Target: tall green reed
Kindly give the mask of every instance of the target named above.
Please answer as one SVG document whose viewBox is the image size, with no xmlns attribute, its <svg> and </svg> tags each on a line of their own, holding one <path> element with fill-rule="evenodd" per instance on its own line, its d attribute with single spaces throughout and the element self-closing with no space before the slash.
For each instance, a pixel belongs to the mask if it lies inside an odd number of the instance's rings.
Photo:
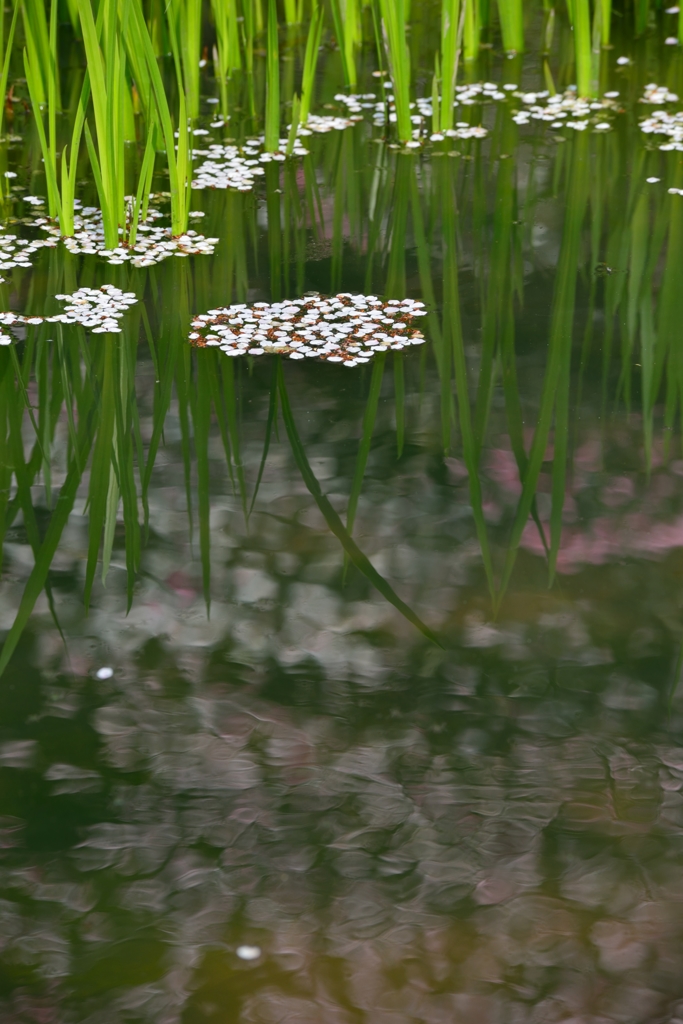
<svg viewBox="0 0 683 1024">
<path fill-rule="evenodd" d="M 590 0 L 572 0 L 568 6 L 573 29 L 577 87 L 579 96 L 586 98 L 593 97 L 597 91 L 597 83 L 595 79 L 592 49 L 590 11 Z"/>
<path fill-rule="evenodd" d="M 474 60 L 478 57 L 480 48 L 481 27 L 480 8 L 479 0 L 464 0 L 464 29 L 463 33 L 464 49 L 464 56 L 466 60 Z"/>
<path fill-rule="evenodd" d="M 524 33 L 524 15 L 523 0 L 498 0 L 498 10 L 504 49 L 509 53 L 520 53 L 524 51 L 525 42 Z"/>
<path fill-rule="evenodd" d="M 173 123 L 166 93 L 155 55 L 151 37 L 144 20 L 140 0 L 130 0 L 130 13 L 126 27 L 129 37 L 129 46 L 141 54 L 149 76 L 150 102 L 154 102 L 161 134 L 165 147 L 171 195 L 171 209 L 172 235 L 181 235 L 187 228 L 191 186 L 191 151 L 190 136 L 180 63 L 177 57 L 178 47 L 173 47 L 176 57 L 174 62 L 179 93 L 178 106 L 178 146 L 176 151 Z M 147 129 L 151 132 L 153 121 L 149 118 Z M 84 4 L 89 0 L 78 0 Z"/>
<path fill-rule="evenodd" d="M 379 0 L 386 52 L 392 80 L 396 110 L 397 135 L 400 141 L 404 143 L 412 140 L 412 127 L 410 107 L 411 73 L 410 53 L 408 48 L 406 34 L 407 29 L 406 0 Z"/>
<path fill-rule="evenodd" d="M 300 100 L 299 119 L 303 125 L 307 122 L 312 103 L 321 42 L 324 19 L 324 6 L 315 0 L 307 38 L 303 65 Z"/>
<path fill-rule="evenodd" d="M 280 126 L 280 87 L 279 42 L 277 5 L 276 0 L 268 0 L 268 10 L 266 52 L 266 99 L 265 122 L 265 152 L 277 152 L 279 148 Z"/>
<path fill-rule="evenodd" d="M 49 80 L 53 79 L 56 103 L 59 95 L 58 80 L 58 68 L 52 63 L 46 5 L 42 0 L 22 0 L 23 20 L 25 47 L 30 58 L 31 64 L 35 71 L 35 79 L 34 83 L 36 100 L 40 106 L 48 102 Z"/>
<path fill-rule="evenodd" d="M 48 197 L 48 209 L 51 217 L 59 221 L 62 236 L 69 236 L 74 234 L 74 206 L 78 160 L 81 140 L 90 90 L 90 75 L 86 72 L 72 127 L 70 155 L 66 146 L 62 149 L 60 162 L 57 157 L 56 105 L 57 73 L 57 1 L 53 0 L 50 10 L 49 63 L 43 70 L 43 77 L 47 75 L 48 103 L 48 134 L 46 135 L 43 120 L 43 109 L 39 102 L 40 88 L 40 69 L 35 66 L 35 50 L 24 49 L 24 67 L 44 164 Z M 58 184 L 61 175 L 61 190 Z"/>
<path fill-rule="evenodd" d="M 442 131 L 449 130 L 453 128 L 455 92 L 460 48 L 464 23 L 464 7 L 461 13 L 461 0 L 442 0 L 441 15 L 441 51 L 440 66 L 442 82 L 438 128 Z"/>
<path fill-rule="evenodd" d="M 362 42 L 362 17 L 361 0 L 330 0 L 336 37 L 341 55 L 343 71 L 346 85 L 355 91 L 357 84 L 356 53 Z"/>
<path fill-rule="evenodd" d="M 304 0 L 283 0 L 284 7 L 285 21 L 288 26 L 292 26 L 300 24 L 303 20 L 304 8 Z"/>
<path fill-rule="evenodd" d="M 238 8 L 236 0 L 211 0 L 211 5 L 217 37 L 216 50 L 217 60 L 215 70 L 220 86 L 223 113 L 227 116 L 228 110 L 227 85 L 230 75 L 242 69 L 242 60 L 240 44 L 238 13 Z"/>
<path fill-rule="evenodd" d="M 594 40 L 594 50 L 597 42 L 602 47 L 609 47 L 611 36 L 612 6 L 612 0 L 595 0 L 594 13 L 594 26 L 593 30 Z"/>
<path fill-rule="evenodd" d="M 192 120 L 197 119 L 199 112 L 200 86 L 200 71 L 202 12 L 202 0 L 170 0 L 166 9 L 169 23 L 169 37 L 174 58 L 182 66 L 182 78 L 187 116 Z"/>
</svg>

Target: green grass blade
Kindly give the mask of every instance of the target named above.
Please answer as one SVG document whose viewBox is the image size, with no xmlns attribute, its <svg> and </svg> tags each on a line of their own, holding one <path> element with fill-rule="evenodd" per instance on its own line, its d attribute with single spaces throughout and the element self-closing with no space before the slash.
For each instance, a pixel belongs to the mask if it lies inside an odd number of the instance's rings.
<svg viewBox="0 0 683 1024">
<path fill-rule="evenodd" d="M 44 163 L 48 196 L 48 205 L 51 218 L 61 219 L 61 207 L 56 172 L 56 162 L 52 157 L 52 152 L 45 133 L 37 91 L 38 77 L 35 66 L 30 61 L 27 49 L 24 49 L 24 63 L 25 73 L 32 105 Z"/>
<path fill-rule="evenodd" d="M 249 509 L 248 515 L 250 518 L 256 502 L 267 460 L 273 429 L 276 422 L 278 403 L 277 370 L 273 377 L 273 381 L 271 387 L 269 404 L 263 450 L 253 494 L 252 500 Z"/>
</svg>

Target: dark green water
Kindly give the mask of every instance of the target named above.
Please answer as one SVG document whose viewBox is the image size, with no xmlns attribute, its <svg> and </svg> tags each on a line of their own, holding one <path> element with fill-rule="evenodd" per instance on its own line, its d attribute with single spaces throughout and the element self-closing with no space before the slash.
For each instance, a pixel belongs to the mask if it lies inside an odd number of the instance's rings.
<svg viewBox="0 0 683 1024">
<path fill-rule="evenodd" d="M 5 526 L 0 601 L 0 631 L 18 643 L 0 682 L 0 1019 L 6 1023 L 472 1024 L 674 1022 L 683 1017 L 683 695 L 677 689 L 683 628 L 683 456 L 680 437 L 683 205 L 680 160 L 637 130 L 643 84 L 680 75 L 643 48 L 631 69 L 609 71 L 625 102 L 610 131 L 553 132 L 543 123 L 517 127 L 500 106 L 483 108 L 490 136 L 406 156 L 374 141 L 367 125 L 314 139 L 307 161 L 269 170 L 253 194 L 196 193 L 207 234 L 222 238 L 214 257 L 173 259 L 144 272 L 46 250 L 32 271 L 12 271 L 1 291 L 5 309 L 52 312 L 56 293 L 108 281 L 139 295 L 119 337 L 44 326 L 0 354 L 0 508 Z M 186 345 L 190 315 L 230 301 L 267 301 L 312 290 L 418 297 L 428 302 L 427 347 L 360 368 L 283 361 L 279 393 L 275 359 L 233 360 Z M 432 643 L 348 559 L 330 524 L 330 506 L 346 524 L 349 502 L 358 502 L 352 536 L 383 579 L 437 637 Z M 29 129 L 7 152 L 19 185 L 41 193 L 38 150 Z M 91 466 L 101 482 L 120 481 L 121 503 L 94 538 Z M 83 604 L 88 551 L 108 531 L 112 551 L 105 586 L 99 561 L 88 615 Z M 525 69 L 492 66 L 485 74 L 542 89 L 542 73 L 532 61 Z"/>
</svg>

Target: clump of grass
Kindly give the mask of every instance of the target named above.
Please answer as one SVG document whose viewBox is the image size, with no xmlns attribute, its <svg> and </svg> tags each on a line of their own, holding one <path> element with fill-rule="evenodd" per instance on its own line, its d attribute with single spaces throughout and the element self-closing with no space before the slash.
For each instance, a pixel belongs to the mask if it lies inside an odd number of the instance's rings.
<svg viewBox="0 0 683 1024">
<path fill-rule="evenodd" d="M 150 107 L 154 105 L 166 151 L 170 182 L 172 233 L 180 236 L 187 228 L 191 167 L 188 123 L 178 45 L 172 45 L 179 88 L 178 148 L 176 153 L 173 125 L 165 89 L 158 66 L 151 37 L 143 16 L 140 0 L 129 0 L 124 25 L 119 22 L 116 0 L 102 0 L 95 24 L 90 0 L 78 0 L 82 32 L 88 65 L 97 147 L 87 120 L 85 124 L 86 141 L 102 212 L 106 247 L 113 248 L 119 244 L 119 235 L 126 232 L 126 203 L 123 118 L 124 108 L 122 100 L 129 92 L 126 70 L 126 50 L 122 42 L 127 36 L 127 46 L 140 55 L 149 79 Z M 149 180 L 149 157 L 144 166 L 144 177 Z M 150 116 L 147 128 L 150 133 L 154 122 Z M 173 33 L 173 22 L 169 21 L 169 30 Z"/>
<path fill-rule="evenodd" d="M 53 85 L 56 101 L 59 94 L 57 81 L 58 69 L 52 63 L 50 51 L 49 33 L 46 14 L 46 6 L 42 0 L 25 0 L 22 4 L 25 47 L 29 55 L 31 65 L 34 70 L 34 94 L 40 106 L 48 102 L 49 84 L 50 79 L 55 78 Z"/>
<path fill-rule="evenodd" d="M 47 66 L 42 69 L 36 66 L 37 54 L 35 47 L 25 47 L 23 56 L 25 73 L 44 164 L 48 197 L 48 210 L 51 218 L 59 221 L 61 233 L 66 236 L 74 233 L 74 206 L 77 162 L 84 122 L 84 114 L 90 90 L 88 73 L 86 73 L 72 129 L 71 148 L 71 160 L 67 159 L 68 147 L 64 147 L 61 156 L 61 192 L 58 184 L 59 172 L 57 153 L 56 111 L 57 103 L 57 0 L 52 0 L 50 11 L 50 23 Z M 43 107 L 39 100 L 43 87 L 47 87 L 48 132 L 46 136 L 43 120 Z M 7 54 L 3 75 L 2 96 L 5 88 L 8 60 Z M 13 36 L 16 23 L 17 4 L 10 32 L 10 41 Z"/>
<path fill-rule="evenodd" d="M 123 223 L 125 214 L 125 198 L 122 95 L 126 87 L 126 57 L 120 41 L 116 4 L 111 0 L 102 0 L 96 25 L 89 0 L 79 0 L 79 12 L 91 86 L 97 148 L 88 122 L 85 123 L 86 142 L 102 210 L 106 247 L 113 248 L 119 244 L 119 225 Z"/>
</svg>

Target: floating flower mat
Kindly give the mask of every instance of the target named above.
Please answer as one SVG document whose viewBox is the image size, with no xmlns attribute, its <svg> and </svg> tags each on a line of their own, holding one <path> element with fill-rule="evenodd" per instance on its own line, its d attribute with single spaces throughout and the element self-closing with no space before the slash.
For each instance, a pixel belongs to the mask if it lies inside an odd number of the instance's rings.
<svg viewBox="0 0 683 1024">
<path fill-rule="evenodd" d="M 413 345 L 423 344 L 426 339 L 416 325 L 417 318 L 427 315 L 423 303 L 412 299 L 381 301 L 378 297 L 341 293 L 328 299 L 318 295 L 275 303 L 236 304 L 211 310 L 193 318 L 189 341 L 197 347 L 219 347 L 227 356 L 277 354 L 285 355 L 292 359 L 314 358 L 351 367 L 368 362 L 377 352 L 398 351 Z"/>
<path fill-rule="evenodd" d="M 134 292 L 124 292 L 112 285 L 104 285 L 99 289 L 84 287 L 71 294 L 59 294 L 54 297 L 65 304 L 64 312 L 48 316 L 26 316 L 8 312 L 0 312 L 0 345 L 5 346 L 11 344 L 12 336 L 1 329 L 29 325 L 39 325 L 45 323 L 79 324 L 95 333 L 120 333 L 122 329 L 118 323 L 127 310 L 139 300 Z"/>
</svg>

